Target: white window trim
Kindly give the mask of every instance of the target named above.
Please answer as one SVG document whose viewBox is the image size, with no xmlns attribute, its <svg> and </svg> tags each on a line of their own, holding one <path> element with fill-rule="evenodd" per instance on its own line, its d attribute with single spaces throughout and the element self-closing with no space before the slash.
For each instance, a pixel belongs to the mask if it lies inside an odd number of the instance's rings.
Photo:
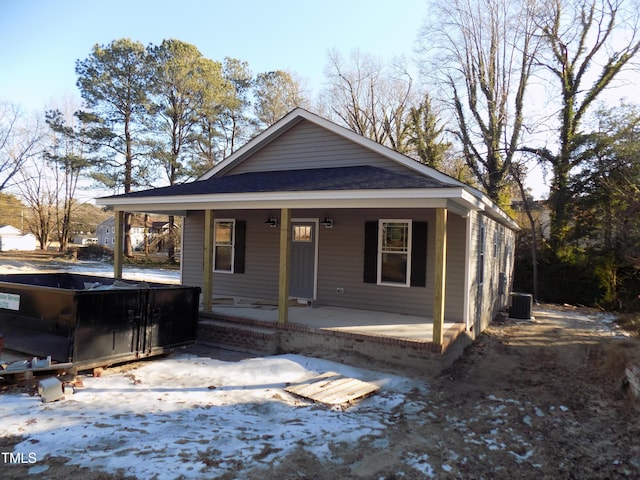
<svg viewBox="0 0 640 480">
<path fill-rule="evenodd" d="M 235 250 L 236 234 L 235 230 L 236 224 L 236 218 L 220 218 L 218 219 L 214 219 L 213 232 L 213 271 L 217 273 L 228 274 L 233 274 L 235 271 Z M 231 254 L 231 270 L 218 270 L 216 267 L 216 248 L 217 246 L 215 234 L 216 230 L 216 224 L 221 223 L 232 223 L 232 227 Z M 220 244 L 223 246 L 229 246 L 224 244 Z"/>
<path fill-rule="evenodd" d="M 412 248 L 412 219 L 378 219 L 378 235 L 377 258 L 377 284 L 380 285 L 404 288 L 409 288 L 411 285 L 411 270 Z M 407 262 L 406 281 L 405 283 L 385 282 L 382 281 L 382 263 L 383 225 L 386 223 L 408 223 L 407 253 Z"/>
</svg>

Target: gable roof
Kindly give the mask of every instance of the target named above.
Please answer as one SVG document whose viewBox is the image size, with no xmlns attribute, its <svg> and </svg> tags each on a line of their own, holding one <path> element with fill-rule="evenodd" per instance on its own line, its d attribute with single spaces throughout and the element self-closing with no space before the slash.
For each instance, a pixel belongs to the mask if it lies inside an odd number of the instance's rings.
<svg viewBox="0 0 640 480">
<path fill-rule="evenodd" d="M 3 235 L 8 235 L 13 236 L 22 235 L 22 232 L 18 229 L 17 228 L 7 224 L 3 224 L 1 225 L 0 226 L 0 234 Z"/>
<path fill-rule="evenodd" d="M 298 107 L 286 115 L 220 162 L 198 179 L 202 180 L 225 174 L 250 157 L 256 152 L 272 142 L 301 122 L 305 120 L 399 164 L 419 174 L 452 186 L 465 186 L 467 185 L 437 170 L 420 163 L 383 145 L 365 137 L 335 123 L 310 112 L 302 108 Z"/>
<path fill-rule="evenodd" d="M 447 175 L 301 108 L 297 108 L 275 123 L 193 182 L 97 199 L 97 205 L 108 205 L 119 211 L 160 212 L 167 214 L 184 215 L 187 210 L 218 209 L 281 208 L 367 208 L 376 206 L 384 208 L 414 207 L 427 208 L 443 207 L 464 216 L 469 210 L 480 210 L 512 229 L 519 229 L 515 222 L 483 193 Z M 303 121 L 307 121 L 402 166 L 406 174 L 377 167 L 364 165 L 344 167 L 319 168 L 233 173 L 233 169 L 276 140 Z"/>
</svg>

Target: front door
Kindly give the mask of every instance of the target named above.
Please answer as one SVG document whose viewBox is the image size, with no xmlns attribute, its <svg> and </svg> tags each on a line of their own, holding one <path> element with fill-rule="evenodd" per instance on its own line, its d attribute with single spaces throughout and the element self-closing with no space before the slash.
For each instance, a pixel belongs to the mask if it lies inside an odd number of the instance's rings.
<svg viewBox="0 0 640 480">
<path fill-rule="evenodd" d="M 290 296 L 296 298 L 311 299 L 315 299 L 316 267 L 317 222 L 313 221 L 292 221 L 291 261 L 290 284 Z"/>
</svg>

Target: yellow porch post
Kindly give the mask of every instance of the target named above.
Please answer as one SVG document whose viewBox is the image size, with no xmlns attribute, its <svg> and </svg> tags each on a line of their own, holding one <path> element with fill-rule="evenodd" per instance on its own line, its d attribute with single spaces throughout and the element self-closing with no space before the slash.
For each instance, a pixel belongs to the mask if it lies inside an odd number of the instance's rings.
<svg viewBox="0 0 640 480">
<path fill-rule="evenodd" d="M 281 212 L 280 243 L 279 276 L 278 318 L 279 323 L 286 323 L 288 319 L 289 289 L 290 275 L 290 256 L 291 234 L 291 210 L 287 208 L 282 208 Z"/>
<path fill-rule="evenodd" d="M 447 231 L 447 209 L 443 208 L 437 208 L 436 213 L 435 249 L 434 286 L 433 323 L 433 343 L 437 345 L 443 345 L 443 339 L 445 301 L 446 267 Z"/>
<path fill-rule="evenodd" d="M 124 212 L 120 211 L 114 211 L 114 225 L 115 229 L 114 233 L 115 237 L 114 250 L 114 279 L 122 279 L 123 265 L 123 250 L 124 246 L 123 227 Z"/>
<path fill-rule="evenodd" d="M 203 311 L 207 313 L 212 312 L 213 263 L 214 225 L 214 219 L 213 210 L 205 210 L 204 229 L 204 250 L 203 273 Z"/>
</svg>

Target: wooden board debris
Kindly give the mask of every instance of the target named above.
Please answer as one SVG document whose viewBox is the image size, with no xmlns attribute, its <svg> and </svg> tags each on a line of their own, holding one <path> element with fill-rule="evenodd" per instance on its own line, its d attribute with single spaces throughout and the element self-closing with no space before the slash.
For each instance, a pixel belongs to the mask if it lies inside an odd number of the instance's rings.
<svg viewBox="0 0 640 480">
<path fill-rule="evenodd" d="M 349 378 L 335 372 L 326 372 L 326 373 L 310 378 L 300 383 L 291 385 L 285 388 L 285 391 L 314 401 L 332 406 L 350 404 L 357 400 L 361 399 L 374 393 L 381 388 L 377 385 L 356 379 Z"/>
<path fill-rule="evenodd" d="M 51 372 L 62 371 L 66 372 L 74 369 L 74 363 L 52 363 L 48 365 L 40 367 L 31 368 L 28 363 L 23 366 L 23 362 L 15 362 L 19 367 L 8 369 L 0 369 L 0 379 L 11 376 L 19 377 L 26 374 L 28 379 L 35 373 Z"/>
</svg>

